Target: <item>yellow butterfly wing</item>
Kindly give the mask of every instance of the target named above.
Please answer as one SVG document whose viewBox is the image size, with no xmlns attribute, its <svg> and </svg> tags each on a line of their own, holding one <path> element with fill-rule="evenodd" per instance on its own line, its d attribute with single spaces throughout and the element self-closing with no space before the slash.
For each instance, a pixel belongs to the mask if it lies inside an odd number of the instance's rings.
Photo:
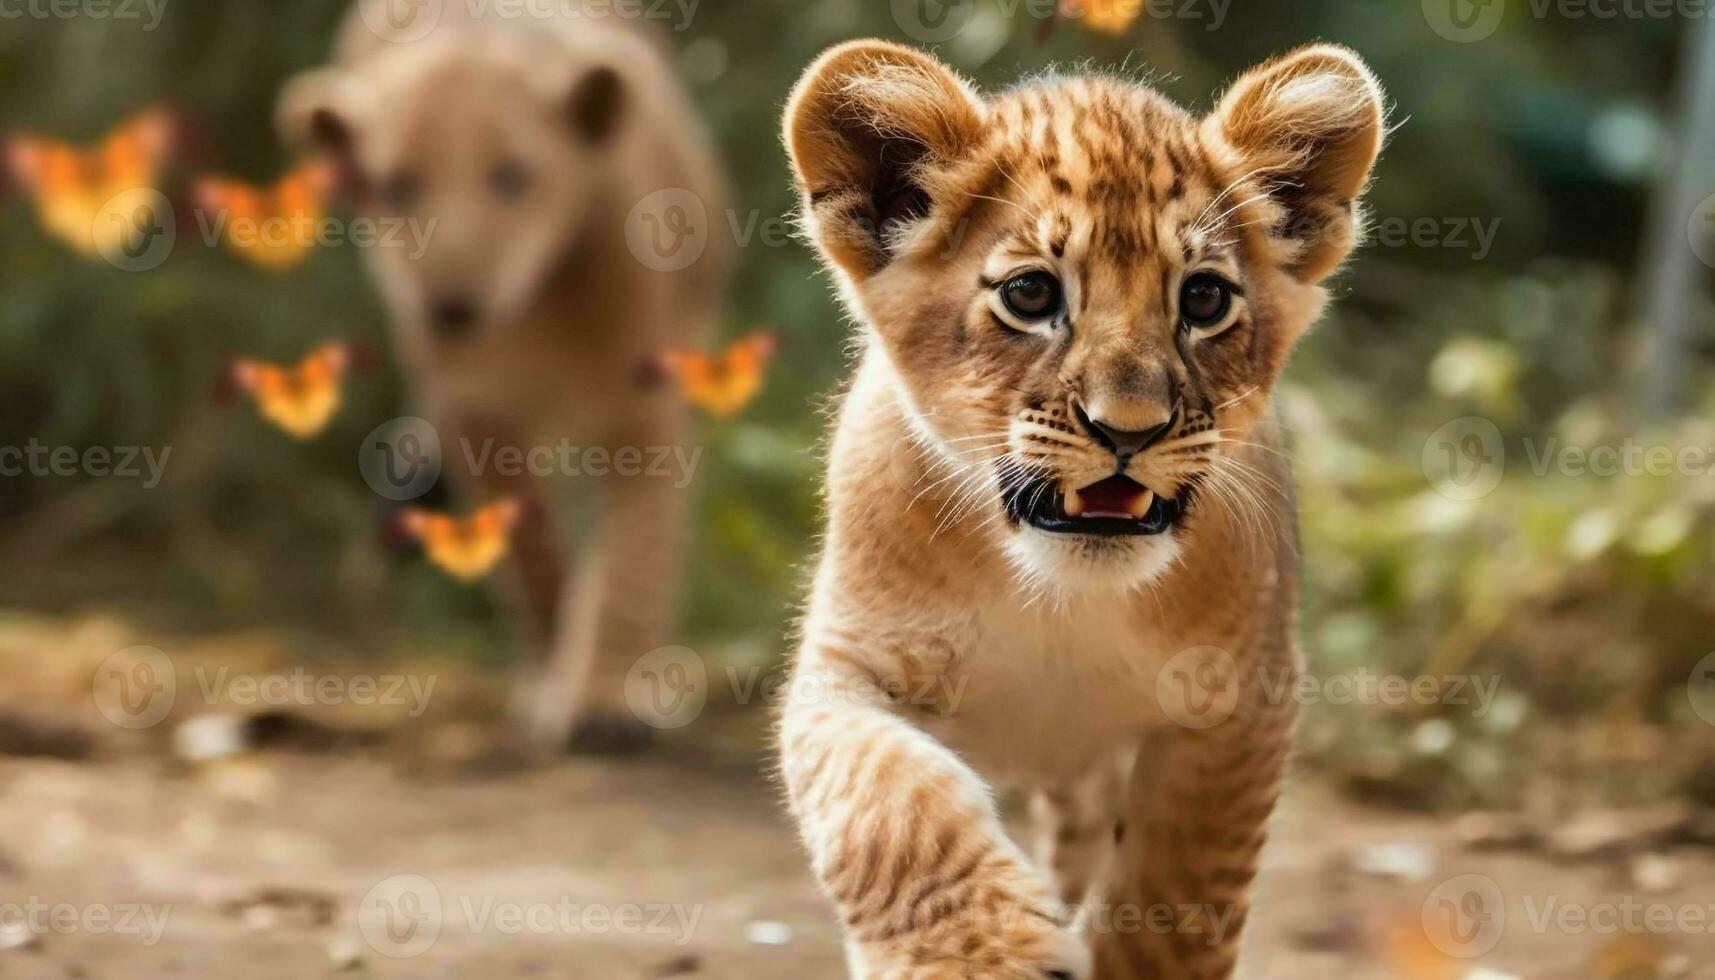
<svg viewBox="0 0 1715 980">
<path fill-rule="evenodd" d="M 323 161 L 313 160 L 282 177 L 273 187 L 261 188 L 243 182 L 217 177 L 206 177 L 198 181 L 194 194 L 209 226 L 221 228 L 223 242 L 230 252 L 266 270 L 280 272 L 302 263 L 315 243 L 316 226 L 325 215 L 325 196 L 331 181 L 331 169 Z"/>
<path fill-rule="evenodd" d="M 774 347 L 773 335 L 759 331 L 739 341 L 718 355 L 676 351 L 663 355 L 662 364 L 674 376 L 686 398 L 703 409 L 721 418 L 731 417 L 748 404 L 762 389 L 766 367 Z"/>
<path fill-rule="evenodd" d="M 312 353 L 297 365 L 289 368 L 263 361 L 241 359 L 234 364 L 234 376 L 240 386 L 250 393 L 264 418 L 295 438 L 306 441 L 321 432 L 341 406 L 343 399 L 341 382 L 350 359 L 344 344 L 328 344 Z"/>
<path fill-rule="evenodd" d="M 122 223 L 98 221 L 104 209 L 121 194 L 154 186 L 170 153 L 171 123 L 164 111 L 150 110 L 115 128 L 91 149 L 85 150 L 60 141 L 24 136 L 8 140 L 8 161 L 20 184 L 34 200 L 38 222 L 46 232 L 85 256 L 97 255 L 117 235 L 130 235 Z"/>
<path fill-rule="evenodd" d="M 429 559 L 449 574 L 463 581 L 474 581 L 487 575 L 509 552 L 511 534 L 519 512 L 519 505 L 510 498 L 481 507 L 463 519 L 419 509 L 408 511 L 404 518 L 404 528 L 421 542 Z"/>
<path fill-rule="evenodd" d="M 38 222 L 45 232 L 82 254 L 92 256 L 97 253 L 93 229 L 97 216 L 106 199 L 101 197 L 101 188 L 92 180 L 84 157 L 77 148 L 58 141 L 19 136 L 9 142 L 9 163 L 19 183 L 32 197 Z"/>
</svg>

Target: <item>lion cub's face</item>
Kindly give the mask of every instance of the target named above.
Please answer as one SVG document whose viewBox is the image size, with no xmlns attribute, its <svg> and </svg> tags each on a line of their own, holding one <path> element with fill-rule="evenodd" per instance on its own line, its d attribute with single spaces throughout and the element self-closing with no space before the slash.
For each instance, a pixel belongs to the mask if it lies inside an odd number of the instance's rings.
<svg viewBox="0 0 1715 980">
<path fill-rule="evenodd" d="M 409 221 L 415 234 L 372 248 L 370 257 L 395 318 L 447 344 L 491 329 L 502 329 L 531 306 L 544 282 L 555 273 L 599 188 L 604 158 L 623 108 L 623 87 L 616 69 L 570 57 L 546 58 L 547 45 L 500 32 L 444 32 L 430 39 L 385 50 L 351 71 L 325 70 L 296 81 L 281 103 L 287 130 L 319 143 L 342 157 L 361 210 L 378 220 Z"/>
<path fill-rule="evenodd" d="M 1042 80 L 984 102 L 943 66 L 921 53 L 876 41 L 834 48 L 809 70 L 788 111 L 787 138 L 818 242 L 839 271 L 848 301 L 877 336 L 898 376 L 918 434 L 962 475 L 952 513 L 995 513 L 988 525 L 1028 574 L 1062 582 L 1137 585 L 1165 568 L 1206 507 L 1253 520 L 1284 507 L 1281 488 L 1240 456 L 1263 414 L 1292 343 L 1319 313 L 1325 296 L 1318 283 L 1342 260 L 1356 237 L 1354 204 L 1380 146 L 1383 114 L 1380 92 L 1363 64 L 1343 48 L 1307 47 L 1242 77 L 1212 114 L 1199 120 L 1142 85 L 1105 77 Z"/>
</svg>

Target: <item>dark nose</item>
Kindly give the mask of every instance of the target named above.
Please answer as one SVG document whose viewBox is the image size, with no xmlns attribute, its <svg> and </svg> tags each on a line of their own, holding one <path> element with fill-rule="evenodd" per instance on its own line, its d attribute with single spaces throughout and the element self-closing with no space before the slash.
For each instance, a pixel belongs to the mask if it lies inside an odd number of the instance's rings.
<svg viewBox="0 0 1715 980">
<path fill-rule="evenodd" d="M 431 311 L 432 326 L 436 333 L 448 337 L 462 336 L 470 331 L 477 323 L 479 310 L 476 303 L 467 296 L 446 296 L 435 301 Z"/>
<path fill-rule="evenodd" d="M 1176 406 L 1166 420 L 1155 426 L 1137 431 L 1121 430 L 1087 414 L 1081 406 L 1076 406 L 1077 417 L 1095 437 L 1118 456 L 1128 458 L 1141 453 L 1159 441 L 1173 429 L 1177 421 L 1178 411 Z"/>
</svg>

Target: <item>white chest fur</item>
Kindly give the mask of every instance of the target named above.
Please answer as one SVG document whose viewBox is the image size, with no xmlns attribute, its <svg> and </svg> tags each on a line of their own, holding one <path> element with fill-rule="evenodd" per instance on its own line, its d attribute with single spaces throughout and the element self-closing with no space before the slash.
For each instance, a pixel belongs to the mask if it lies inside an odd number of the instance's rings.
<svg viewBox="0 0 1715 980">
<path fill-rule="evenodd" d="M 993 778 L 1030 782 L 1065 774 L 1069 758 L 1099 759 L 1116 745 L 1166 722 L 1156 691 L 1161 666 L 1171 654 L 1168 641 L 1135 611 L 1139 596 L 1086 599 L 1058 608 L 1029 604 L 1009 593 L 987 604 L 955 641 L 961 654 L 949 680 L 952 711 L 927 723 L 936 735 Z"/>
</svg>

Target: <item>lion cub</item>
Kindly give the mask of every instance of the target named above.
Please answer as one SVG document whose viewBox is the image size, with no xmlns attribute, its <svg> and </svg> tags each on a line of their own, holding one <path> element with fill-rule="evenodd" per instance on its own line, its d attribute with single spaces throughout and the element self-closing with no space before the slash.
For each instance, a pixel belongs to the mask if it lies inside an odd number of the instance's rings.
<svg viewBox="0 0 1715 980">
<path fill-rule="evenodd" d="M 1145 86 L 1112 76 L 1048 76 L 986 98 L 931 56 L 887 42 L 861 41 L 832 48 L 807 70 L 786 108 L 785 136 L 809 227 L 864 333 L 863 357 L 839 415 L 827 478 L 828 528 L 780 721 L 783 778 L 816 874 L 845 924 L 851 974 L 887 978 L 1216 978 L 1230 975 L 1292 729 L 1297 581 L 1294 515 L 1271 395 L 1293 345 L 1324 309 L 1323 281 L 1352 249 L 1362 226 L 1357 204 L 1385 136 L 1383 93 L 1354 53 L 1329 44 L 1301 48 L 1244 73 L 1207 116 L 1195 116 Z M 1032 856 L 1006 836 L 990 788 L 1001 783 L 1031 791 L 1038 841 Z"/>
<path fill-rule="evenodd" d="M 661 642 L 670 614 L 688 475 L 634 464 L 685 444 L 685 412 L 671 391 L 638 385 L 639 369 L 664 348 L 696 343 L 719 313 L 726 258 L 709 235 L 668 256 L 628 248 L 627 222 L 652 215 L 650 200 L 693 201 L 714 214 L 723 204 L 716 164 L 658 40 L 603 5 L 560 4 L 550 13 L 503 14 L 499 5 L 408 5 L 404 22 L 390 0 L 362 0 L 347 16 L 333 66 L 294 79 L 282 96 L 278 116 L 287 138 L 337 156 L 363 214 L 380 219 L 415 218 L 428 232 L 420 250 L 379 244 L 365 253 L 391 314 L 396 351 L 422 407 L 441 437 L 443 465 L 476 497 L 537 496 L 543 469 L 599 488 L 600 521 L 579 548 L 540 506 L 515 536 L 525 633 L 550 655 L 544 676 L 522 704 L 532 735 L 545 748 L 562 747 L 581 706 L 591 705 L 610 736 L 642 733 L 623 722 L 622 687 L 626 666 Z"/>
</svg>

